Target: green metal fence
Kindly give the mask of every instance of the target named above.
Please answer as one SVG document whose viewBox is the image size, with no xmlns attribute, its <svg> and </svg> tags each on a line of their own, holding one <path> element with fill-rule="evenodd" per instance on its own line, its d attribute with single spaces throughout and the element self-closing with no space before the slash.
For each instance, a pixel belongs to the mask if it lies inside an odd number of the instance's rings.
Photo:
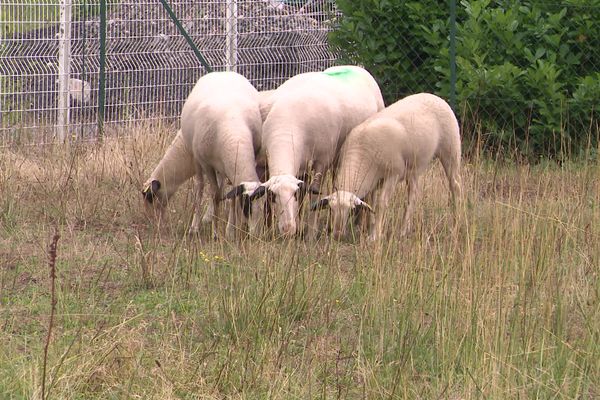
<svg viewBox="0 0 600 400">
<path fill-rule="evenodd" d="M 296 73 L 324 69 L 334 64 L 335 58 L 328 45 L 327 40 L 334 5 L 324 1 L 229 0 L 4 0 L 0 4 L 0 145 L 21 141 L 43 142 L 56 137 L 62 140 L 75 137 L 94 138 L 100 134 L 104 125 L 126 124 L 156 120 L 176 121 L 184 101 L 197 79 L 210 70 L 236 70 L 246 76 L 259 90 L 272 89 Z"/>
</svg>

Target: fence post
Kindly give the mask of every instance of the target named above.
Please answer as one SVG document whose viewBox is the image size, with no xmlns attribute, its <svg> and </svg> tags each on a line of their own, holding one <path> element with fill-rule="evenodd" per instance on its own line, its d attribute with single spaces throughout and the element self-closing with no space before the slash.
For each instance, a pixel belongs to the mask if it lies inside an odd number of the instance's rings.
<svg viewBox="0 0 600 400">
<path fill-rule="evenodd" d="M 160 0 L 164 8 L 167 12 L 169 16 L 175 24 L 181 34 L 186 40 L 192 49 L 197 58 L 200 62 L 205 68 L 208 72 L 212 72 L 213 70 L 210 66 L 207 61 L 202 55 L 200 51 L 195 44 L 179 20 L 166 0 Z"/>
<path fill-rule="evenodd" d="M 60 142 L 64 142 L 69 140 L 68 132 L 70 119 L 70 106 L 69 102 L 70 92 L 70 70 L 71 48 L 71 0 L 61 0 L 60 7 L 60 24 L 58 58 L 58 90 L 57 131 Z"/>
<path fill-rule="evenodd" d="M 226 69 L 229 71 L 237 71 L 238 45 L 238 20 L 237 0 L 227 0 L 226 5 Z"/>
<path fill-rule="evenodd" d="M 456 0 L 450 0 L 450 41 L 449 45 L 450 79 L 450 89 L 449 98 L 451 107 L 456 113 L 456 83 L 457 79 L 456 72 Z"/>
<path fill-rule="evenodd" d="M 81 79 L 83 83 L 81 89 L 81 99 L 85 99 L 85 82 L 87 81 L 86 70 L 86 60 L 87 56 L 86 52 L 87 40 L 87 36 L 86 31 L 88 30 L 84 28 L 82 31 L 82 60 L 81 75 Z M 84 27 L 87 23 L 88 15 L 88 11 L 87 0 L 82 0 L 82 15 Z M 85 109 L 88 106 L 87 101 L 83 101 L 80 106 L 81 114 L 85 115 L 86 113 Z M 84 128 L 83 117 L 80 124 L 80 131 L 79 133 L 81 139 L 84 135 Z M 90 97 L 91 99 L 91 92 Z"/>
<path fill-rule="evenodd" d="M 100 7 L 99 48 L 100 52 L 99 57 L 99 81 L 98 104 L 98 117 L 97 121 L 98 129 L 98 138 L 102 140 L 104 133 L 105 98 L 105 76 L 106 54 L 106 10 L 106 0 L 100 0 Z"/>
</svg>

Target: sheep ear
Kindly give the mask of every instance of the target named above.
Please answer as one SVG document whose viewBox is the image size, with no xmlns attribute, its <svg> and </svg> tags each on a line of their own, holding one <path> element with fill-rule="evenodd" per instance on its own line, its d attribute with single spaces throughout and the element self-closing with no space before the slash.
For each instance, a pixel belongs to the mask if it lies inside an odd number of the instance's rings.
<svg viewBox="0 0 600 400">
<path fill-rule="evenodd" d="M 262 185 L 261 185 L 251 194 L 249 196 L 249 200 L 252 201 L 263 196 L 266 192 L 267 190 L 266 186 Z"/>
<path fill-rule="evenodd" d="M 154 198 L 154 194 L 152 192 L 150 188 L 147 188 L 141 192 L 144 197 L 145 200 L 150 203 L 153 203 Z"/>
<path fill-rule="evenodd" d="M 142 191 L 142 193 L 144 197 L 149 203 L 153 202 L 156 196 L 156 194 L 160 189 L 161 185 L 159 181 L 157 180 L 152 180 L 150 184 L 147 188 Z"/>
<path fill-rule="evenodd" d="M 243 194 L 245 189 L 243 184 L 239 184 L 241 185 L 236 186 L 223 197 L 223 200 L 228 199 L 230 200 Z"/>
<path fill-rule="evenodd" d="M 329 198 L 326 198 L 328 197 L 320 199 L 320 200 L 313 203 L 312 203 L 311 207 L 311 211 L 314 211 L 319 210 L 325 208 L 329 206 Z"/>
<path fill-rule="evenodd" d="M 369 204 L 358 198 L 357 198 L 355 202 L 355 208 L 359 209 L 360 210 L 366 210 L 374 214 L 375 213 L 371 206 Z"/>
</svg>

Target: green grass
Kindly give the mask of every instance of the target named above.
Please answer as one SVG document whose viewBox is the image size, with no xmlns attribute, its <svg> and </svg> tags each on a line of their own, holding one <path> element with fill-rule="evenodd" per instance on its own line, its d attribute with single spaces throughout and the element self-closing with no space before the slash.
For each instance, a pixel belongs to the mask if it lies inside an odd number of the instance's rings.
<svg viewBox="0 0 600 400">
<path fill-rule="evenodd" d="M 57 23 L 59 19 L 59 6 L 60 2 L 57 0 L 38 0 L 34 1 L 25 1 L 23 5 L 8 4 L 0 6 L 0 38 L 2 35 L 9 37 L 15 33 L 20 34 L 39 28 L 49 23 Z"/>
<path fill-rule="evenodd" d="M 191 219 L 191 186 L 185 184 L 172 202 L 169 224 L 157 230 L 142 212 L 141 185 L 169 143 L 171 130 L 143 127 L 133 136 L 96 145 L 0 148 L 0 399 L 40 398 L 43 356 L 51 303 L 47 252 L 55 227 L 59 233 L 56 288 L 57 312 L 49 348 L 46 386 L 50 399 L 222 399 L 392 398 L 422 399 L 593 399 L 600 396 L 600 281 L 600 165 L 590 163 L 518 165 L 479 161 L 464 165 L 465 206 L 456 223 L 448 206 L 448 193 L 440 166 L 436 163 L 422 180 L 423 188 L 410 237 L 399 239 L 397 235 L 405 188 L 399 188 L 397 201 L 389 209 L 388 239 L 375 244 L 361 240 L 340 242 L 324 237 L 313 243 L 297 240 L 246 239 L 238 243 L 211 239 L 207 227 L 199 238 L 184 234 Z"/>
<path fill-rule="evenodd" d="M 14 4 L 0 4 L 0 38 L 24 34 L 37 29 L 50 27 L 54 24 L 58 24 L 60 19 L 60 0 L 21 0 L 18 2 L 6 2 Z M 97 15 L 99 11 L 98 4 L 89 4 L 81 0 L 73 0 L 71 10 L 72 20 L 86 20 L 92 18 Z M 108 6 L 113 7 L 120 2 L 112 0 Z"/>
</svg>

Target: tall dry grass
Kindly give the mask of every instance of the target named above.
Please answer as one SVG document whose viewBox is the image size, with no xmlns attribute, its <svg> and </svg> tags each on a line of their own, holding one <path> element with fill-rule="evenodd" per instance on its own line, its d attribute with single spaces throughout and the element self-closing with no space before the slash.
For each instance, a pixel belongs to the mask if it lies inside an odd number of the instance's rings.
<svg viewBox="0 0 600 400">
<path fill-rule="evenodd" d="M 157 229 L 142 212 L 141 186 L 175 133 L 167 127 L 145 126 L 126 132 L 128 136 L 109 135 L 101 144 L 0 148 L 0 381 L 0 398 L 41 398 L 43 353 L 51 305 L 46 252 L 56 226 L 60 234 L 56 263 L 56 316 L 47 358 L 46 398 L 74 399 L 139 398 L 173 399 L 212 398 L 395 398 L 444 399 L 571 398 L 592 399 L 600 397 L 600 305 L 600 165 L 596 162 L 526 165 L 475 158 L 463 168 L 465 200 L 458 218 L 454 218 L 448 205 L 449 194 L 441 166 L 435 164 L 422 180 L 423 188 L 414 217 L 414 229 L 408 238 L 398 239 L 405 188 L 387 210 L 387 239 L 373 245 L 359 238 L 338 242 L 325 235 L 315 241 L 271 239 L 271 235 L 234 242 L 212 239 L 207 227 L 198 238 L 185 235 L 191 219 L 191 185 L 185 185 L 171 202 L 168 223 Z"/>
</svg>

